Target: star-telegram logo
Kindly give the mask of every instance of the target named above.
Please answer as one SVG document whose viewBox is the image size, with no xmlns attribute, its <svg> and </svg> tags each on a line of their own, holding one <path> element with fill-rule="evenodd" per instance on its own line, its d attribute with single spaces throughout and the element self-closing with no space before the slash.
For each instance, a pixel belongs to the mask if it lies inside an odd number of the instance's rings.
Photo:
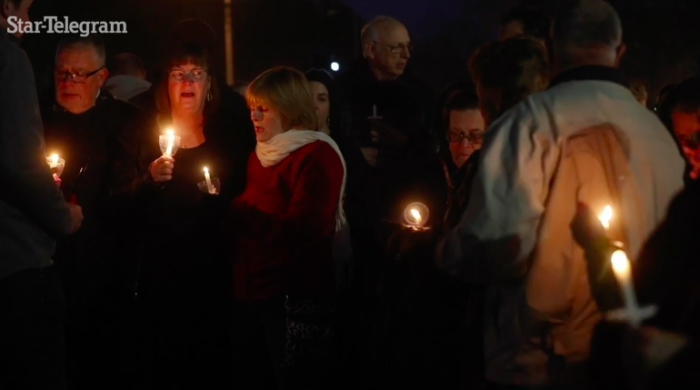
<svg viewBox="0 0 700 390">
<path fill-rule="evenodd" d="M 80 22 L 74 21 L 70 21 L 67 16 L 61 20 L 56 16 L 45 16 L 42 21 L 24 21 L 14 16 L 12 16 L 7 19 L 9 26 L 8 33 L 12 34 L 19 33 L 23 34 L 28 33 L 40 33 L 44 32 L 52 34 L 54 33 L 63 34 L 80 34 L 81 37 L 86 37 L 90 34 L 120 34 L 127 33 L 127 27 L 126 22 L 112 21 L 108 22 L 104 21 L 84 21 Z"/>
</svg>

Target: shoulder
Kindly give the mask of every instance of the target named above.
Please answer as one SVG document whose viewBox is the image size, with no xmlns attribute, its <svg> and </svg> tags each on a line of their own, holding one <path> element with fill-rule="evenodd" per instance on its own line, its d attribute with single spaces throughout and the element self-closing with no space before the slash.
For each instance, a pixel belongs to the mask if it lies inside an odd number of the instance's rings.
<svg viewBox="0 0 700 390">
<path fill-rule="evenodd" d="M 306 145 L 298 149 L 293 155 L 301 162 L 305 164 L 319 164 L 333 170 L 342 169 L 342 163 L 338 153 L 328 142 L 317 140 Z"/>
<path fill-rule="evenodd" d="M 30 61 L 25 51 L 15 43 L 8 41 L 0 42 L 0 72 L 15 79 L 23 74 L 27 74 L 32 75 L 32 69 Z"/>
</svg>

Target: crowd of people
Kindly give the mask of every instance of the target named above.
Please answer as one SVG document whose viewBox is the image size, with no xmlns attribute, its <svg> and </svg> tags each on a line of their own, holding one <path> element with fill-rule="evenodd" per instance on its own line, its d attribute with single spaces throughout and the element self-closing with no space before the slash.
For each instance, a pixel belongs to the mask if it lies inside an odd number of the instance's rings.
<svg viewBox="0 0 700 390">
<path fill-rule="evenodd" d="M 700 358 L 695 342 L 700 322 L 694 243 L 700 172 L 700 78 L 665 87 L 653 107 L 643 82 L 629 83 L 618 67 L 626 50 L 620 18 L 604 0 L 574 0 L 562 5 L 553 18 L 523 6 L 502 17 L 499 39 L 479 46 L 465 65 L 470 79 L 454 81 L 437 96 L 407 68 L 413 51 L 407 27 L 393 17 L 378 16 L 361 29 L 362 57 L 337 78 L 323 69 L 298 70 L 284 65 L 268 69 L 252 81 L 226 85 L 218 76 L 215 33 L 200 20 L 186 20 L 176 25 L 158 67 L 149 73 L 136 54 L 109 55 L 100 35 L 65 36 L 56 47 L 53 91 L 39 97 L 28 57 L 19 45 L 20 33 L 7 33 L 9 16 L 27 20 L 31 0 L 2 0 L 0 19 L 0 297 L 0 389 L 366 389 L 381 388 L 498 389 L 643 389 L 692 388 L 699 383 L 693 371 Z M 621 277 L 613 258 L 623 249 L 633 276 Z M 637 301 L 653 314 L 635 318 Z M 598 216 L 608 206 L 613 216 L 601 225 Z"/>
</svg>

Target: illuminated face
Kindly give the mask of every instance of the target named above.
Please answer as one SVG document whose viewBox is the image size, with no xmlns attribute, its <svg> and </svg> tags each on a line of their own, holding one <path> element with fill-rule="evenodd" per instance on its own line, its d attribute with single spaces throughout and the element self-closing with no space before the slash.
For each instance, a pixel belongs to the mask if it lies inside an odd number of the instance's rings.
<svg viewBox="0 0 700 390">
<path fill-rule="evenodd" d="M 275 136 L 284 132 L 282 117 L 279 112 L 262 103 L 251 108 L 251 120 L 253 121 L 255 132 L 257 142 L 267 142 Z"/>
<path fill-rule="evenodd" d="M 403 74 L 408 61 L 411 58 L 410 51 L 411 44 L 408 32 L 404 26 L 398 24 L 385 26 L 380 29 L 378 40 L 370 43 L 366 55 L 370 63 L 370 66 L 374 69 L 380 80 L 390 80 L 398 78 Z"/>
<path fill-rule="evenodd" d="M 184 113 L 186 112 L 203 113 L 206 102 L 206 97 L 211 86 L 211 79 L 206 69 L 192 63 L 181 64 L 170 69 L 168 84 L 168 91 L 170 99 L 171 111 L 176 112 Z"/>
<path fill-rule="evenodd" d="M 94 48 L 87 46 L 82 47 L 66 47 L 57 54 L 54 74 L 56 91 L 56 100 L 63 108 L 72 113 L 79 114 L 88 110 L 95 105 L 99 90 L 106 80 L 109 72 L 103 68 L 103 64 L 98 54 Z"/>
<path fill-rule="evenodd" d="M 481 148 L 484 133 L 486 128 L 483 117 L 478 109 L 469 109 L 467 110 L 454 110 L 450 111 L 448 136 L 449 142 L 449 149 L 454 163 L 458 168 L 462 166 L 476 150 Z"/>
<path fill-rule="evenodd" d="M 673 130 L 675 135 L 682 147 L 684 154 L 694 167 L 694 171 L 700 170 L 700 151 L 698 143 L 700 134 L 700 111 L 692 113 L 687 113 L 676 110 L 672 112 L 672 118 Z"/>
</svg>

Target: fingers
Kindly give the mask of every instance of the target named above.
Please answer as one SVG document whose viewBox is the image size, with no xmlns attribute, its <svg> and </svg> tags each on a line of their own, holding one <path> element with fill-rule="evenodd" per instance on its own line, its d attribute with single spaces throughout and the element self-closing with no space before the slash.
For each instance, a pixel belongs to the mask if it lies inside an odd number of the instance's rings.
<svg viewBox="0 0 700 390">
<path fill-rule="evenodd" d="M 371 132 L 371 136 L 372 142 L 378 143 L 379 141 L 379 133 L 377 131 L 373 130 Z"/>
<path fill-rule="evenodd" d="M 162 182 L 172 180 L 172 177 L 175 165 L 175 160 L 171 157 L 166 156 L 162 156 L 153 162 L 150 170 L 151 176 L 155 182 Z"/>
</svg>

